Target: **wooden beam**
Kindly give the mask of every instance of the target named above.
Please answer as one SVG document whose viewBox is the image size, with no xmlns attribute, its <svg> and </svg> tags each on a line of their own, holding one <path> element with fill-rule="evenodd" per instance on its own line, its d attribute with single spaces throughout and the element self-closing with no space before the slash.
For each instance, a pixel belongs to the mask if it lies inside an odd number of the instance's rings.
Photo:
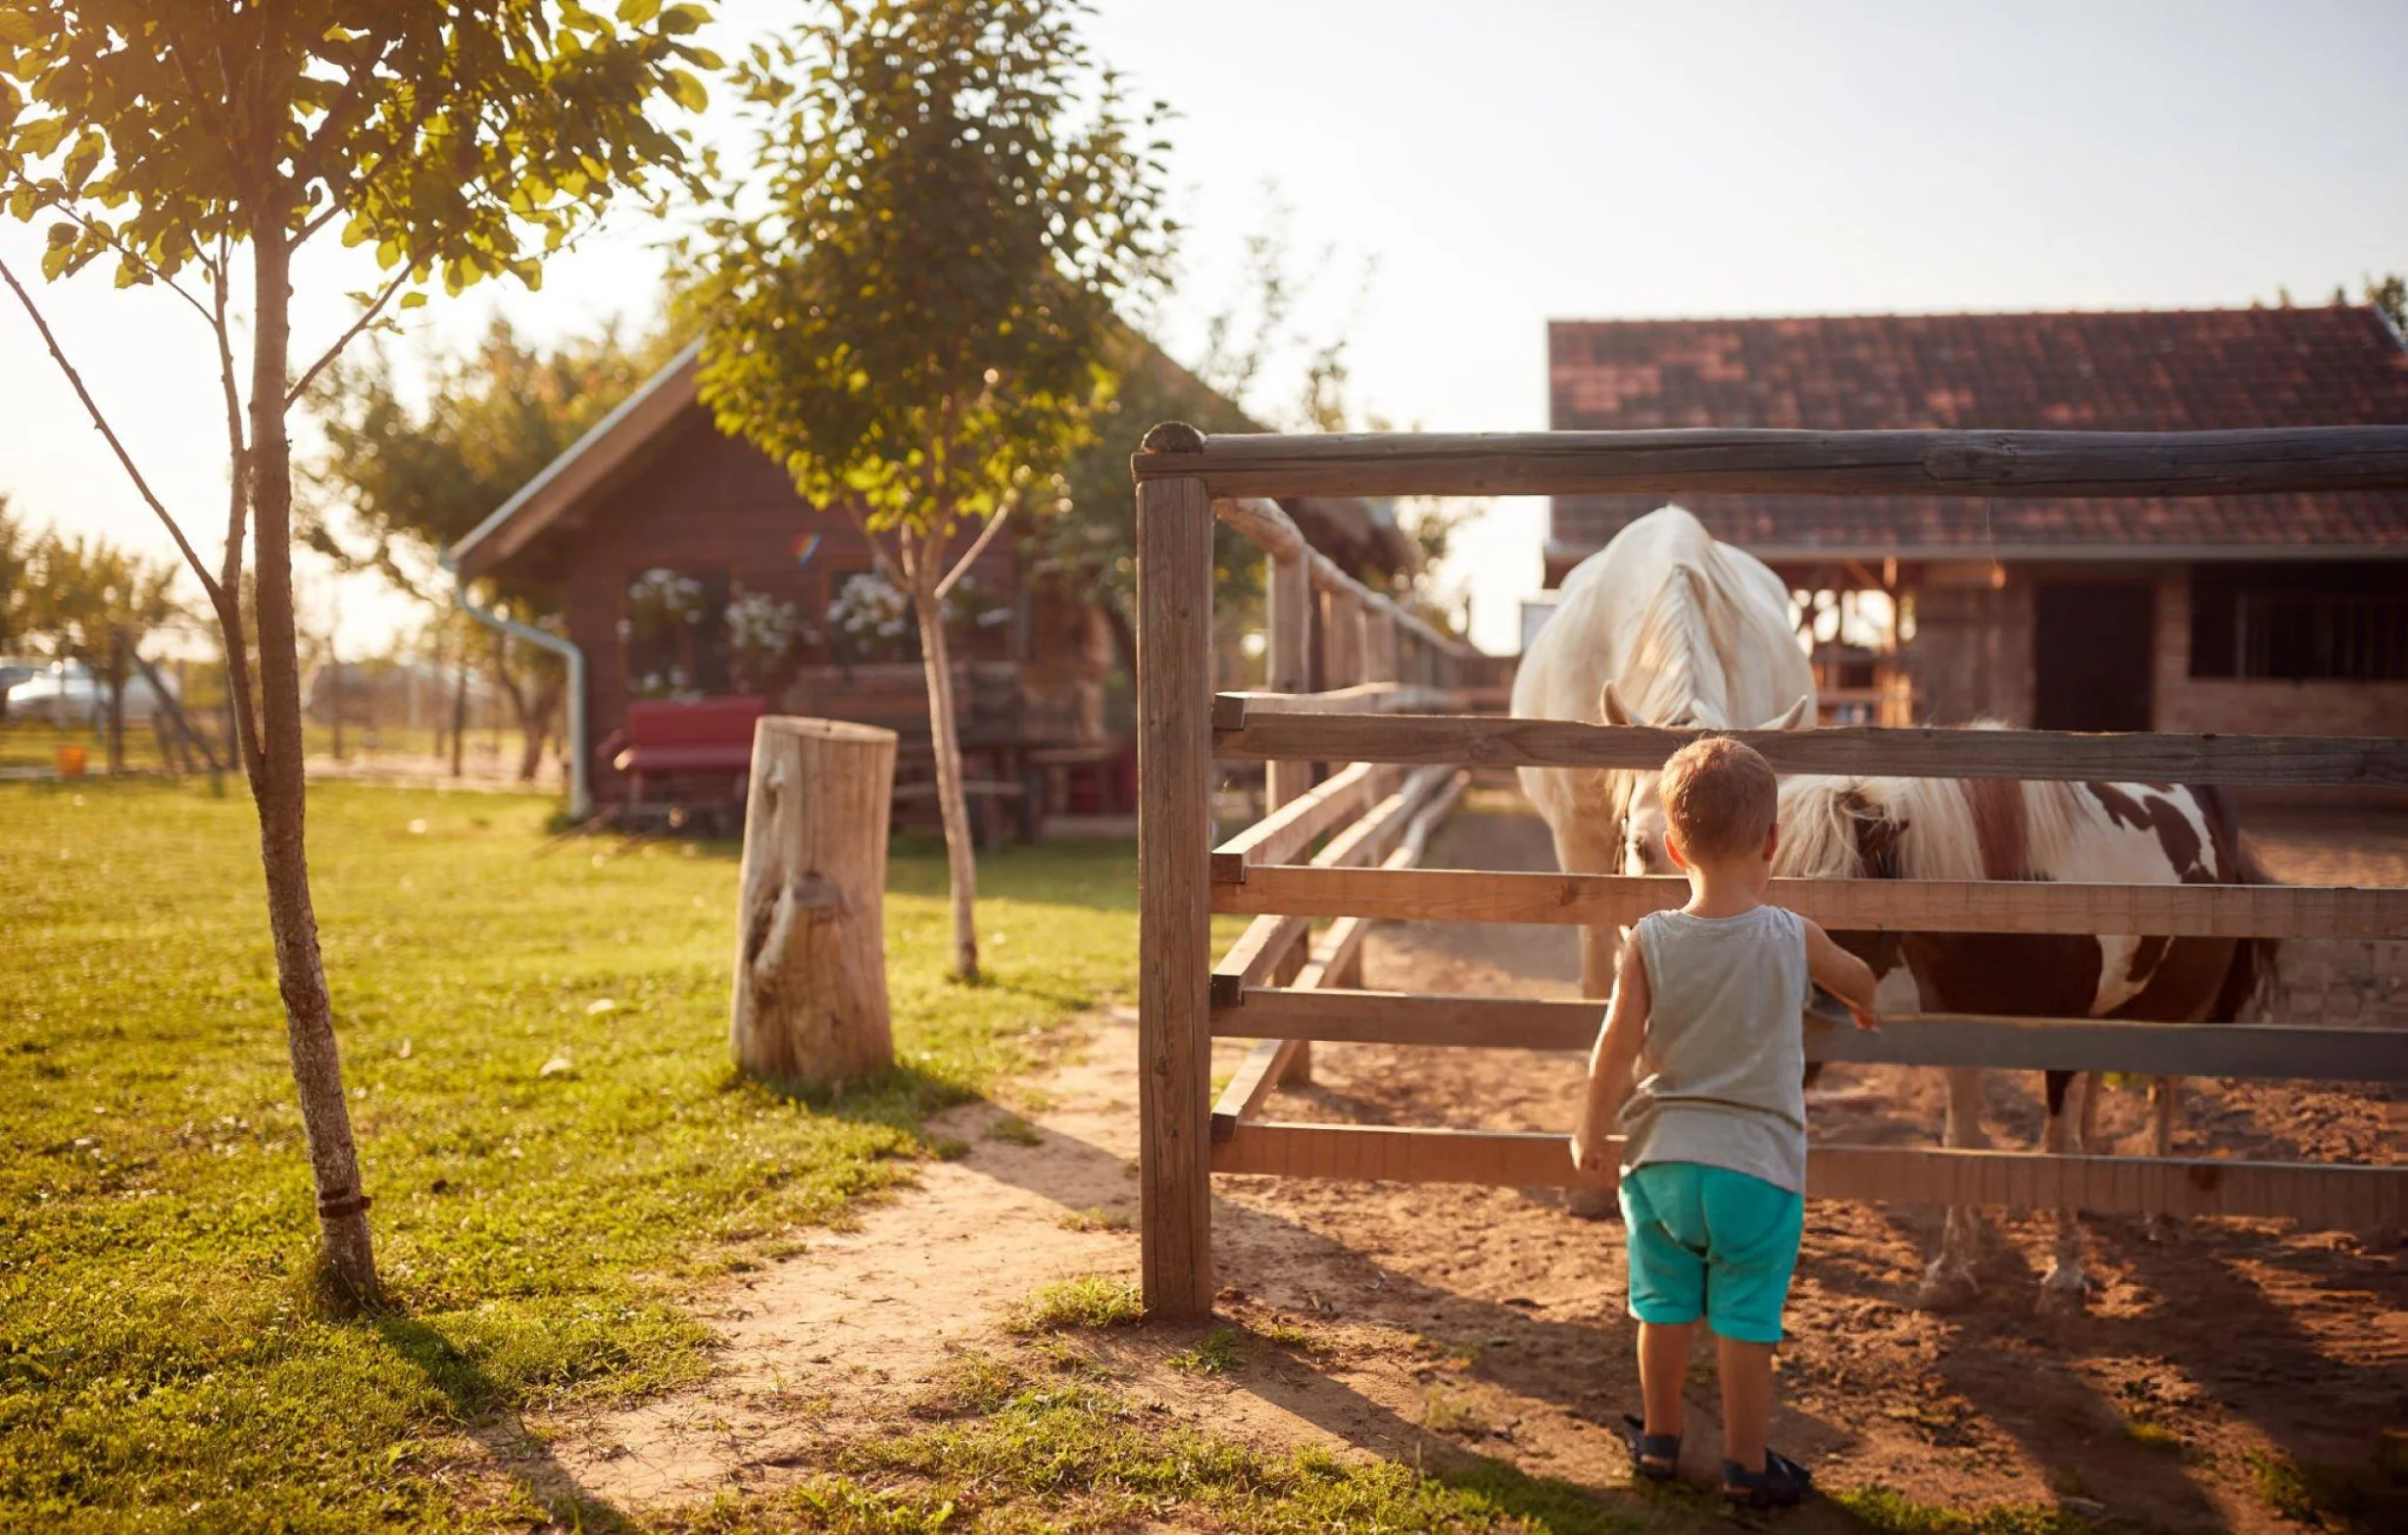
<svg viewBox="0 0 2408 1535">
<path fill-rule="evenodd" d="M 1379 765 L 1354 764 L 1218 845 L 1213 851 L 1212 866 L 1214 878 L 1243 879 L 1248 865 L 1287 862 L 1339 822 L 1375 805 L 1386 791 L 1385 781 L 1394 774 Z"/>
<path fill-rule="evenodd" d="M 1215 731 L 1213 754 L 1226 760 L 1371 761 L 1403 764 L 1655 769 L 1674 752 L 1704 733 L 1729 733 L 1761 751 L 1775 768 L 1786 773 L 2070 780 L 2387 788 L 2408 786 L 2408 739 L 2138 734 L 2109 735 L 2047 731 L 1859 727 L 1717 732 L 1488 717 L 1279 715 L 1249 712 L 1241 728 Z"/>
<path fill-rule="evenodd" d="M 2174 1024 L 2115 1020 L 2020 1018 L 1968 1015 L 1923 1015 L 1893 1018 L 1873 1033 L 1809 1015 L 1804 1028 L 1808 1061 L 2036 1070 L 2090 1070 L 2215 1077 L 2345 1081 L 2408 1081 L 2408 1033 L 2384 1030 L 2221 1023 Z M 1603 1005 L 1594 1000 L 1502 998 L 1345 990 L 1249 989 L 1241 1009 L 1215 1011 L 1212 1026 L 1216 1036 L 1271 1034 L 1318 1041 L 1580 1052 L 1590 1049 L 1602 1022 Z"/>
<path fill-rule="evenodd" d="M 1254 920 L 1213 967 L 1210 984 L 1210 1001 L 1215 1008 L 1240 1006 L 1250 990 L 1264 985 L 1299 941 L 1307 937 L 1312 924 L 1308 917 L 1267 915 Z"/>
<path fill-rule="evenodd" d="M 1217 500 L 1213 509 L 1219 519 L 1265 552 L 1273 561 L 1294 560 L 1302 564 L 1312 591 L 1344 593 L 1373 612 L 1385 614 L 1451 656 L 1471 654 L 1471 648 L 1354 579 L 1319 551 L 1312 549 L 1284 510 L 1271 500 L 1262 498 Z"/>
<path fill-rule="evenodd" d="M 1301 694 L 1309 690 L 1312 599 L 1308 573 L 1301 555 L 1274 556 L 1266 562 L 1266 599 L 1267 632 L 1266 688 L 1276 694 Z M 1279 762 L 1266 766 L 1266 809 L 1275 810 L 1304 795 L 1311 787 L 1312 766 L 1304 763 Z"/>
<path fill-rule="evenodd" d="M 1257 1042 L 1237 1069 L 1216 1102 L 1211 1114 L 1210 1135 L 1215 1144 L 1228 1140 L 1239 1124 L 1254 1117 L 1273 1091 L 1284 1081 L 1297 1057 L 1309 1049 L 1307 1041 L 1296 1039 L 1265 1039 Z"/>
<path fill-rule="evenodd" d="M 1212 661 L 1212 514 L 1200 481 L 1170 479 L 1139 486 L 1137 520 L 1138 640 L 1143 678 L 1138 694 L 1140 838 L 1140 964 L 1139 967 L 1141 1276 L 1147 1310 L 1168 1317 L 1208 1315 L 1215 1293 L 1210 1249 L 1209 1131 L 1209 896 L 1211 757 L 1208 720 Z"/>
<path fill-rule="evenodd" d="M 2190 885 L 2092 885 L 2035 882 L 1775 879 L 1766 896 L 1835 931 L 1993 932 L 2240 937 L 2249 936 L 2393 940 L 2408 938 L 2408 890 L 2333 887 Z M 1290 864 L 1250 867 L 1245 885 L 1215 885 L 1212 908 L 1221 913 L 1577 925 L 1628 925 L 1649 912 L 1677 908 L 1689 898 L 1682 878 L 1444 869 L 1323 869 Z"/>
<path fill-rule="evenodd" d="M 1320 692 L 1284 693 L 1264 691 L 1225 692 L 1215 697 L 1214 723 L 1215 729 L 1238 729 L 1250 716 L 1268 714 L 1345 714 L 1446 713 L 1462 703 L 1460 693 L 1393 680 L 1364 681 Z"/>
<path fill-rule="evenodd" d="M 1815 1146 L 1809 1154 L 1808 1196 L 1819 1199 L 2187 1216 L 2239 1215 L 2288 1218 L 2307 1228 L 2373 1229 L 2408 1223 L 2408 1166 L 2350 1166 L 2189 1159 L 2068 1156 L 1948 1149 Z M 1570 1161 L 1568 1136 L 1558 1134 L 1248 1121 L 1213 1148 L 1213 1171 L 1360 1181 L 1456 1182 L 1519 1188 L 1614 1186 L 1614 1173 L 1582 1174 Z"/>
<path fill-rule="evenodd" d="M 1399 845 L 1415 818 L 1448 783 L 1459 776 L 1459 770 L 1438 768 L 1417 769 L 1404 783 L 1356 820 L 1336 833 L 1308 867 L 1328 868 L 1353 867 L 1384 859 Z"/>
<path fill-rule="evenodd" d="M 1139 482 L 1165 475 L 1202 476 L 1216 497 L 1586 494 L 2012 497 L 2173 497 L 2408 489 L 2408 426 L 2374 425 L 2179 432 L 2119 432 L 2032 430 L 1853 431 L 1705 429 L 1463 434 L 1397 433 L 1206 435 L 1182 425 L 1132 457 Z"/>
</svg>

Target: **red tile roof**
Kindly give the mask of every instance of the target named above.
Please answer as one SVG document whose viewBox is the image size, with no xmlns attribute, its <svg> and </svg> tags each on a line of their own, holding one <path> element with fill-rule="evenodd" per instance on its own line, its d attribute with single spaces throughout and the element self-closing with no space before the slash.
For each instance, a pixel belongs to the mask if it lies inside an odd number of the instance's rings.
<svg viewBox="0 0 2408 1535">
<path fill-rule="evenodd" d="M 2277 425 L 2408 424 L 2408 349 L 2374 309 L 2339 307 L 2211 311 L 1884 316 L 1549 323 L 1550 423 L 1556 429 L 1632 429 L 1698 426 L 1834 429 L 1982 428 L 2177 430 Z M 1722 538 L 1770 553 L 2129 555 L 2153 550 L 2293 556 L 2379 550 L 2408 555 L 2408 492 L 2155 500 L 1847 499 L 1753 495 L 1701 497 L 1688 503 Z M 1596 548 L 1660 497 L 1557 497 L 1553 505 L 1550 569 Z"/>
</svg>

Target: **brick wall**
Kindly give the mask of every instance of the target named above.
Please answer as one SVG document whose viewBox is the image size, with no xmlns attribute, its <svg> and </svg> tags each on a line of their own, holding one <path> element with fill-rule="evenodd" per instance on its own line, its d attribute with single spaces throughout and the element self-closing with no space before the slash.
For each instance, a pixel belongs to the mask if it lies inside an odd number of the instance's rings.
<svg viewBox="0 0 2408 1535">
<path fill-rule="evenodd" d="M 2190 615 L 2187 571 L 2163 578 L 2158 585 L 2154 726 L 2165 732 L 2355 736 L 2399 734 L 2408 729 L 2408 682 L 2297 681 L 2275 679 L 2193 678 L 2189 674 Z"/>
</svg>

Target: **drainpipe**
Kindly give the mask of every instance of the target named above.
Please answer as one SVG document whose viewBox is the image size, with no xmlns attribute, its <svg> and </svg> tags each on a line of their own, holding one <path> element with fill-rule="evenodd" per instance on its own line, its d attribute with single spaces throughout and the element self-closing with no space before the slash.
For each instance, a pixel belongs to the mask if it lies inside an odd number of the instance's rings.
<svg viewBox="0 0 2408 1535">
<path fill-rule="evenodd" d="M 469 595 L 467 578 L 460 573 L 452 557 L 446 553 L 440 564 L 455 576 L 454 601 L 458 608 L 478 622 L 505 635 L 515 637 L 561 657 L 565 665 L 566 736 L 569 761 L 569 817 L 572 822 L 582 822 L 591 815 L 592 806 L 586 698 L 586 660 L 581 648 L 567 638 L 516 621 L 476 604 Z"/>
</svg>

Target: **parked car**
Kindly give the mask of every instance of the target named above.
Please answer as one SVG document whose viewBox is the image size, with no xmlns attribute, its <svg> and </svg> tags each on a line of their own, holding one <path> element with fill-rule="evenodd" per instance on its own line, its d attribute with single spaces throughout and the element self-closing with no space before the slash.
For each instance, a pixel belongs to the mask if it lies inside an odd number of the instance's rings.
<svg viewBox="0 0 2408 1535">
<path fill-rule="evenodd" d="M 7 714 L 11 719 L 43 721 L 56 726 L 98 726 L 108 716 L 108 685 L 78 662 L 60 662 L 45 667 L 6 688 Z M 159 695 L 146 678 L 136 674 L 126 680 L 123 711 L 126 721 L 147 723 L 159 707 Z"/>
</svg>

